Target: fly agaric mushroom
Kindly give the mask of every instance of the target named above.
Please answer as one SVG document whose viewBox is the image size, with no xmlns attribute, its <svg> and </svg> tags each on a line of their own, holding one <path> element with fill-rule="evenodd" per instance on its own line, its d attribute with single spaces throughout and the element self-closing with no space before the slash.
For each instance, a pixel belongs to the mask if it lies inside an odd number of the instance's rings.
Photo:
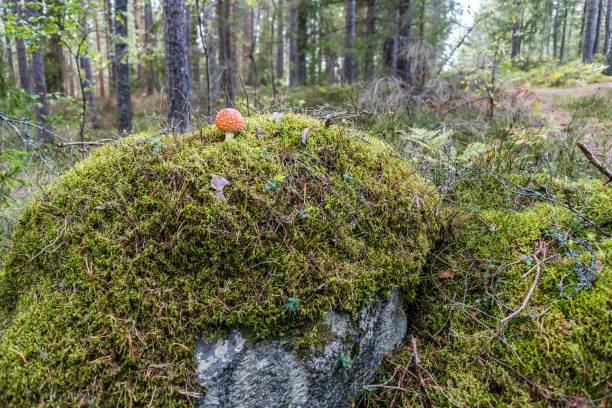
<svg viewBox="0 0 612 408">
<path fill-rule="evenodd" d="M 225 131 L 225 141 L 229 141 L 233 139 L 234 132 L 241 132 L 244 128 L 244 121 L 242 116 L 238 110 L 232 109 L 224 109 L 219 111 L 216 117 L 215 123 L 219 130 Z"/>
</svg>

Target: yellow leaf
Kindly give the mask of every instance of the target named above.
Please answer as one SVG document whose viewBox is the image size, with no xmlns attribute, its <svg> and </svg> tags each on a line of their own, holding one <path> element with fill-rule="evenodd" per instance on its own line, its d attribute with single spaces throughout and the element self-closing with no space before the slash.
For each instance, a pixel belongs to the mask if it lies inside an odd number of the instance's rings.
<svg viewBox="0 0 612 408">
<path fill-rule="evenodd" d="M 454 275 L 454 271 L 450 269 L 446 269 L 448 270 L 443 271 L 438 274 L 438 278 L 441 279 L 446 279 L 450 278 Z"/>
</svg>

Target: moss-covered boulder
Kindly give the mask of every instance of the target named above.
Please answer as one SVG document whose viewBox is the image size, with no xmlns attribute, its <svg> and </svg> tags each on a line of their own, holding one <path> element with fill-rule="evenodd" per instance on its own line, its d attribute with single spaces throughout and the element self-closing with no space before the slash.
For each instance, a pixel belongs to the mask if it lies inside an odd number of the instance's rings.
<svg viewBox="0 0 612 408">
<path fill-rule="evenodd" d="M 273 122 L 264 117 L 246 119 L 246 130 L 231 142 L 221 143 L 223 135 L 211 127 L 188 135 L 136 136 L 99 149 L 54 182 L 24 210 L 14 238 L 14 245 L 0 274 L 0 404 L 7 406 L 102 406 L 132 405 L 187 406 L 202 391 L 195 380 L 194 345 L 197 337 L 237 327 L 251 340 L 292 337 L 305 344 L 317 343 L 315 324 L 328 311 L 355 313 L 372 299 L 371 294 L 386 294 L 397 288 L 408 301 L 413 297 L 422 265 L 439 230 L 438 199 L 432 187 L 423 181 L 406 162 L 380 141 L 364 138 L 353 130 L 324 124 L 308 117 L 288 115 Z M 230 182 L 224 189 L 210 187 L 213 174 Z"/>
</svg>

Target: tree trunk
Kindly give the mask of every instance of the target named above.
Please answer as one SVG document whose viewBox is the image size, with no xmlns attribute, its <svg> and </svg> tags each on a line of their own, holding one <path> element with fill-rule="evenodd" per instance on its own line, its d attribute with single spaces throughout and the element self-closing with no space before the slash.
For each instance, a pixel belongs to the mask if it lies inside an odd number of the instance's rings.
<svg viewBox="0 0 612 408">
<path fill-rule="evenodd" d="M 297 86 L 299 82 L 298 73 L 298 63 L 297 40 L 297 7 L 296 0 L 291 0 L 290 9 L 290 24 L 289 28 L 290 50 L 289 54 L 290 60 L 290 80 L 289 82 L 290 86 Z"/>
<path fill-rule="evenodd" d="M 367 19 L 367 46 L 365 51 L 364 64 L 364 73 L 366 81 L 371 81 L 374 77 L 375 70 L 374 59 L 374 55 L 376 47 L 376 37 L 377 31 L 376 26 L 377 12 L 378 0 L 368 0 Z"/>
<path fill-rule="evenodd" d="M 183 133 L 189 129 L 190 125 L 191 104 L 190 99 L 190 78 L 188 64 L 188 51 L 186 41 L 186 19 L 185 8 L 183 0 L 163 0 L 163 15 L 165 52 L 166 65 L 168 69 L 166 73 L 167 80 L 168 122 L 169 127 L 172 131 Z"/>
<path fill-rule="evenodd" d="M 96 33 L 96 42 L 98 54 L 102 55 L 101 41 L 100 38 L 101 34 L 99 28 L 98 18 L 96 9 L 94 10 L 93 15 Z M 100 94 L 100 98 L 105 98 L 106 95 L 103 70 L 99 69 L 98 72 L 98 79 Z"/>
<path fill-rule="evenodd" d="M 550 5 L 550 0 L 547 0 L 545 4 L 544 16 L 543 19 L 542 36 L 540 48 L 540 60 L 543 60 L 546 52 L 549 40 L 548 31 L 548 21 L 550 9 L 551 3 Z"/>
<path fill-rule="evenodd" d="M 84 16 L 81 21 L 81 26 L 85 39 L 81 53 L 83 55 L 81 58 L 81 66 L 83 70 L 81 73 L 81 88 L 89 105 L 90 115 L 90 122 L 93 127 L 97 127 L 98 125 L 97 105 L 96 101 L 95 84 L 92 71 L 91 60 L 89 53 L 89 42 L 87 38 L 89 34 L 89 28 L 86 20 L 86 13 Z M 85 13 L 88 11 L 85 8 Z"/>
<path fill-rule="evenodd" d="M 245 59 L 242 64 L 248 67 L 247 78 L 247 83 L 252 86 L 257 86 L 257 68 L 255 59 L 256 41 L 256 37 L 255 33 L 256 29 L 255 14 L 255 10 L 253 7 L 249 7 L 249 15 L 248 22 L 245 26 L 245 30 L 244 37 L 249 39 L 248 44 L 245 40 L 245 46 L 243 50 L 245 55 Z M 257 6 L 259 11 L 261 6 Z"/>
<path fill-rule="evenodd" d="M 356 5 L 356 0 L 346 0 L 345 11 L 345 46 L 344 69 L 344 80 L 348 83 L 353 83 L 355 80 L 355 52 L 354 47 L 355 39 Z"/>
<path fill-rule="evenodd" d="M 514 60 L 519 56 L 520 50 L 520 25 L 521 27 L 520 20 L 521 0 L 516 0 L 515 4 L 516 8 L 516 14 L 515 19 L 512 26 L 512 40 L 511 59 Z M 557 31 L 555 27 L 555 37 Z M 556 39 L 555 42 L 556 45 Z"/>
<path fill-rule="evenodd" d="M 208 68 L 210 80 L 210 87 L 211 105 L 218 98 L 219 92 L 219 76 L 217 60 L 217 51 L 213 28 L 215 19 L 215 10 L 213 1 L 208 1 L 204 7 L 205 33 L 204 32 L 207 48 L 207 59 L 209 67 Z"/>
<path fill-rule="evenodd" d="M 599 49 L 601 29 L 603 17 L 603 0 L 597 0 L 598 4 L 598 10 L 596 27 L 595 32 L 594 46 L 593 50 L 593 54 L 597 54 L 599 53 Z"/>
<path fill-rule="evenodd" d="M 108 66 L 109 86 L 109 96 L 116 85 L 115 81 L 116 68 L 117 63 L 113 59 L 111 50 L 115 47 L 114 41 L 111 40 L 114 38 L 115 31 L 115 27 L 114 20 L 115 22 L 114 11 L 112 5 L 111 0 L 104 0 L 104 6 L 106 10 L 107 28 L 106 32 L 107 52 L 107 57 L 110 62 Z"/>
<path fill-rule="evenodd" d="M 43 49 L 40 45 L 41 38 L 37 38 L 38 46 L 36 50 L 32 51 L 30 58 L 30 74 L 32 90 L 32 94 L 36 97 L 38 103 L 35 106 L 35 112 L 37 121 L 41 126 L 46 128 L 47 124 L 47 118 L 49 114 L 49 109 L 46 95 L 47 93 L 46 79 L 44 73 Z M 35 2 L 30 2 L 25 7 L 25 14 L 34 31 L 38 31 L 38 23 L 34 21 L 39 17 L 38 6 Z M 43 130 L 39 130 L 38 135 L 42 141 L 48 142 L 52 142 L 52 136 L 47 132 Z"/>
<path fill-rule="evenodd" d="M 589 0 L 584 0 L 583 12 L 582 14 L 580 32 L 579 39 L 579 43 L 578 47 L 579 53 L 583 53 L 584 32 L 586 17 L 587 16 L 588 4 Z"/>
<path fill-rule="evenodd" d="M 563 62 L 565 56 L 566 44 L 567 21 L 568 19 L 568 0 L 564 0 L 564 8 L 563 25 L 562 36 L 561 47 L 559 57 L 559 62 Z"/>
<path fill-rule="evenodd" d="M 185 37 L 185 44 L 187 63 L 188 85 L 190 90 L 192 88 L 193 80 L 192 64 L 193 60 L 192 49 L 192 21 L 193 11 L 191 7 L 187 6 L 184 11 L 185 19 L 185 29 L 184 33 Z"/>
<path fill-rule="evenodd" d="M 588 63 L 593 63 L 593 56 L 595 33 L 596 24 L 597 16 L 597 10 L 598 0 L 588 0 L 588 4 L 587 13 L 585 19 L 584 39 L 583 44 L 583 62 Z"/>
<path fill-rule="evenodd" d="M 19 82 L 22 88 L 27 92 L 31 94 L 32 92 L 32 88 L 25 45 L 24 40 L 18 37 L 15 40 L 17 58 L 19 77 Z M 22 25 L 22 10 L 20 4 L 16 0 L 12 9 L 13 14 L 20 22 Z"/>
<path fill-rule="evenodd" d="M 136 43 L 139 47 L 140 25 L 139 19 L 140 15 L 139 1 L 133 1 L 134 23 L 135 35 L 136 39 Z M 137 61 L 137 85 L 140 90 L 145 87 L 144 80 L 144 75 L 141 57 L 140 56 L 140 52 Z"/>
<path fill-rule="evenodd" d="M 607 9 L 605 23 L 604 47 L 604 48 L 602 52 L 606 55 L 608 54 L 608 51 L 610 47 L 610 37 L 611 33 L 610 32 L 611 28 L 612 0 L 608 0 L 607 3 Z"/>
<path fill-rule="evenodd" d="M 399 77 L 405 82 L 409 84 L 412 82 L 411 72 L 412 60 L 412 28 L 413 24 L 412 13 L 412 0 L 399 0 L 399 5 L 398 9 L 399 13 L 399 37 L 396 50 L 397 60 L 397 69 Z"/>
<path fill-rule="evenodd" d="M 128 62 L 128 57 L 129 53 L 127 41 L 128 35 L 128 23 L 127 0 L 115 0 L 115 33 L 117 37 L 117 41 L 115 47 L 115 55 L 116 67 L 115 71 L 116 79 L 117 111 L 117 126 L 119 133 L 132 132 L 131 92 L 130 73 Z"/>
<path fill-rule="evenodd" d="M 147 71 L 148 69 L 146 82 L 147 86 L 147 94 L 152 95 L 154 91 L 155 87 L 155 75 L 154 71 L 153 62 L 151 55 L 153 51 L 153 35 L 151 31 L 153 23 L 153 18 L 151 2 L 152 1 L 148 0 L 145 4 L 145 14 L 144 18 L 145 28 L 145 48 L 147 56 L 148 64 Z"/>
<path fill-rule="evenodd" d="M 297 69 L 298 85 L 304 85 L 307 81 L 307 54 L 309 46 L 309 40 L 307 28 L 309 20 L 309 14 L 307 5 L 305 0 L 299 0 L 297 14 Z"/>
<path fill-rule="evenodd" d="M 7 63 L 8 66 L 10 71 L 10 75 L 12 82 L 12 84 L 15 84 L 16 74 L 14 66 L 13 56 L 11 42 L 9 36 L 5 34 L 6 47 Z M 4 13 L 4 18 L 6 22 L 6 16 L 7 12 L 5 8 Z"/>
<path fill-rule="evenodd" d="M 556 0 L 554 17 L 553 24 L 553 58 L 557 58 L 559 55 L 559 39 L 560 17 L 560 6 L 561 0 Z"/>
<path fill-rule="evenodd" d="M 277 37 L 276 67 L 276 73 L 277 79 L 281 81 L 284 77 L 284 13 L 283 0 L 278 0 L 278 14 Z"/>
<path fill-rule="evenodd" d="M 227 106 L 233 106 L 235 98 L 234 93 L 234 68 L 232 62 L 232 51 L 230 11 L 231 9 L 231 0 L 218 0 L 217 5 L 217 13 L 219 21 L 219 64 L 222 72 L 221 79 L 221 89 L 225 97 L 225 102 Z"/>
</svg>

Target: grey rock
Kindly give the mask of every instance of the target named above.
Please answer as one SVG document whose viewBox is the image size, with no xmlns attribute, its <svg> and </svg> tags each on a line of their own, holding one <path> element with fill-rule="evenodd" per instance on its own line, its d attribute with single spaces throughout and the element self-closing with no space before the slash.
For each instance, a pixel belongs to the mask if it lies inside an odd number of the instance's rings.
<svg viewBox="0 0 612 408">
<path fill-rule="evenodd" d="M 377 299 L 358 313 L 356 319 L 345 313 L 328 312 L 317 328 L 325 340 L 307 350 L 299 350 L 287 342 L 275 340 L 264 340 L 253 343 L 246 340 L 238 330 L 232 330 L 227 337 L 207 342 L 200 340 L 196 344 L 197 377 L 201 385 L 207 388 L 199 403 L 202 408 L 280 408 L 351 407 L 352 396 L 357 396 L 373 377 L 385 354 L 389 353 L 406 336 L 407 322 L 401 298 L 397 292 L 392 292 L 389 297 Z"/>
</svg>

